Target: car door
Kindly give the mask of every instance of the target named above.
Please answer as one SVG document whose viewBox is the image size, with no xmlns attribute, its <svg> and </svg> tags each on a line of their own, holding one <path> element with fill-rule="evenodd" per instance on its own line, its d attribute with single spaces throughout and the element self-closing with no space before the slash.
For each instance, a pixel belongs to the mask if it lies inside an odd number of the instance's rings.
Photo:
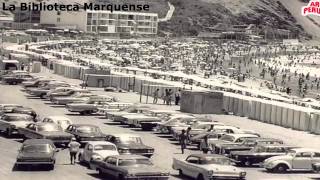
<svg viewBox="0 0 320 180">
<path fill-rule="evenodd" d="M 196 157 L 191 156 L 186 159 L 186 164 L 184 165 L 182 170 L 185 175 L 196 178 L 198 174 L 198 170 L 197 165 L 199 165 L 200 161 L 201 160 L 197 157 Z"/>
<path fill-rule="evenodd" d="M 296 153 L 296 154 L 292 161 L 292 165 L 293 169 L 301 169 L 299 170 L 306 169 L 311 169 L 312 167 L 312 152 L 298 152 L 300 153 Z"/>
</svg>

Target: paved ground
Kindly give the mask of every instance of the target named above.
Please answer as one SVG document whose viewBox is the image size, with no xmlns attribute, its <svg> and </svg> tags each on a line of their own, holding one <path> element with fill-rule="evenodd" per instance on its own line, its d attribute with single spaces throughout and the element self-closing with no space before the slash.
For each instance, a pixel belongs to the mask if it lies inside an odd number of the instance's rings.
<svg viewBox="0 0 320 180">
<path fill-rule="evenodd" d="M 174 174 L 170 179 L 180 179 L 175 175 L 178 173 L 171 170 L 172 157 L 183 157 L 180 153 L 179 146 L 175 145 L 175 142 L 154 133 L 144 132 L 134 129 L 125 128 L 120 126 L 100 117 L 94 116 L 81 116 L 67 112 L 64 108 L 51 105 L 48 101 L 44 101 L 36 98 L 26 96 L 23 92 L 20 91 L 21 87 L 19 86 L 0 85 L 0 103 L 17 103 L 34 108 L 41 116 L 56 115 L 66 115 L 76 123 L 90 123 L 98 125 L 104 133 L 117 133 L 121 132 L 128 133 L 135 133 L 142 136 L 144 143 L 155 148 L 155 154 L 152 158 L 152 161 L 161 168 L 169 170 Z M 67 180 L 80 180 L 95 179 L 99 178 L 95 172 L 77 164 L 73 166 L 69 164 L 69 160 L 67 150 L 63 150 L 58 153 L 57 160 L 57 165 L 55 170 L 50 172 L 44 171 L 13 171 L 13 167 L 17 153 L 17 151 L 21 144 L 19 139 L 8 139 L 0 136 L 0 152 L 1 158 L 0 179 L 8 179 L 13 180 L 17 179 L 32 180 L 41 180 L 45 178 L 48 180 L 54 179 Z M 236 125 L 243 128 L 255 130 L 265 136 L 279 138 L 290 144 L 296 144 L 300 146 L 319 148 L 320 144 L 319 136 L 312 135 L 302 132 L 296 131 L 258 122 L 244 118 L 234 116 L 220 115 L 212 115 L 213 118 L 231 125 Z M 248 180 L 302 180 L 312 178 L 320 177 L 320 175 L 311 173 L 308 174 L 292 173 L 280 175 L 267 173 L 258 168 L 245 168 L 248 173 Z M 128 102 L 139 102 L 139 95 L 134 93 L 122 94 L 108 93 L 111 95 L 116 95 L 121 101 Z M 78 80 L 71 80 L 54 75 L 50 75 L 51 77 L 62 79 L 76 84 L 81 82 Z M 178 107 L 168 107 L 163 105 L 153 106 L 160 109 L 168 108 L 171 109 L 178 109 Z M 196 151 L 188 150 L 187 155 Z M 101 91 L 95 91 L 96 93 L 101 94 Z M 48 75 L 47 72 L 40 75 Z"/>
</svg>

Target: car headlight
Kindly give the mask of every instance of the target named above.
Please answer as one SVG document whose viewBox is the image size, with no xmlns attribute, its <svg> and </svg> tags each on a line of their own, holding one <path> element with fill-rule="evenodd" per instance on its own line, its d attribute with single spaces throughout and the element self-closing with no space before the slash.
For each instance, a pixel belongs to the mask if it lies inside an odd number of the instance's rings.
<svg viewBox="0 0 320 180">
<path fill-rule="evenodd" d="M 213 172 L 215 171 L 211 170 L 209 172 L 208 170 L 208 175 L 211 176 L 215 173 Z"/>
<path fill-rule="evenodd" d="M 148 149 L 148 153 L 153 153 L 155 151 L 152 149 Z"/>
<path fill-rule="evenodd" d="M 164 176 L 170 176 L 170 173 L 166 172 L 168 173 L 162 173 L 159 175 Z"/>
<path fill-rule="evenodd" d="M 240 172 L 240 177 L 245 177 L 246 176 L 246 172 Z"/>
<path fill-rule="evenodd" d="M 101 155 L 97 154 L 93 154 L 91 159 L 94 160 L 102 160 L 103 158 Z"/>
</svg>

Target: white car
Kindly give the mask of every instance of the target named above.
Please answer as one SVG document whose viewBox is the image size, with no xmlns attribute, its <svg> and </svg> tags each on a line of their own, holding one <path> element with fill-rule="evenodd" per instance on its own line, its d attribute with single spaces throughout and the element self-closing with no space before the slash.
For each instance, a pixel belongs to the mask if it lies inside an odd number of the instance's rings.
<svg viewBox="0 0 320 180">
<path fill-rule="evenodd" d="M 104 141 L 89 141 L 85 146 L 83 150 L 79 155 L 79 161 L 82 163 L 90 163 L 90 161 L 100 159 L 98 160 L 102 160 L 109 156 L 118 155 L 119 155 L 116 145 L 112 143 Z"/>
<path fill-rule="evenodd" d="M 207 154 L 194 154 L 189 156 L 183 160 L 173 159 L 173 169 L 178 170 L 180 177 L 184 175 L 198 180 L 224 179 L 245 179 L 246 173 L 245 171 L 232 165 L 232 163 L 230 159 L 221 155 Z"/>
<path fill-rule="evenodd" d="M 71 119 L 68 118 L 63 116 L 47 116 L 49 117 L 45 117 L 43 120 L 43 122 L 45 122 L 54 123 L 58 125 L 64 130 L 66 130 L 69 125 L 73 124 L 71 120 Z"/>
<path fill-rule="evenodd" d="M 267 171 L 274 172 L 283 173 L 287 171 L 313 171 L 312 164 L 320 163 L 320 150 L 311 149 L 303 148 L 297 148 L 291 150 L 285 155 L 272 157 L 265 160 L 263 164 L 263 166 Z"/>
</svg>

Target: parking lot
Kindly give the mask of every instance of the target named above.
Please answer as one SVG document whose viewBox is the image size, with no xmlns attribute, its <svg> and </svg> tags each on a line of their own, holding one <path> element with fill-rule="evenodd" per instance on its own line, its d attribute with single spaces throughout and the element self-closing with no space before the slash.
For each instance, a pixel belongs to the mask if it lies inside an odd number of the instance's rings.
<svg viewBox="0 0 320 180">
<path fill-rule="evenodd" d="M 156 165 L 163 169 L 170 171 L 172 175 L 169 179 L 186 179 L 177 176 L 178 173 L 171 169 L 173 157 L 183 158 L 188 154 L 197 152 L 189 149 L 185 155 L 181 155 L 179 147 L 176 141 L 172 141 L 168 136 L 164 136 L 151 132 L 145 132 L 135 129 L 131 129 L 114 123 L 100 116 L 93 115 L 91 116 L 82 116 L 68 112 L 64 107 L 53 105 L 48 101 L 28 96 L 24 92 L 20 92 L 21 86 L 0 85 L 0 103 L 14 103 L 33 108 L 42 118 L 51 115 L 61 115 L 69 117 L 73 122 L 82 124 L 87 123 L 98 125 L 104 133 L 134 133 L 141 136 L 145 144 L 155 148 L 155 153 L 152 160 Z M 37 169 L 32 169 L 29 171 L 16 171 L 13 169 L 17 154 L 22 140 L 17 138 L 9 139 L 0 136 L 0 150 L 2 162 L 2 166 L 0 170 L 0 179 L 53 179 L 95 179 L 99 178 L 98 174 L 94 171 L 88 169 L 80 164 L 70 165 L 69 160 L 68 150 L 61 150 L 58 154 L 56 168 L 54 171 L 40 171 Z M 315 135 L 308 134 L 304 132 L 296 131 L 279 127 L 273 125 L 260 123 L 256 121 L 252 121 L 246 118 L 239 117 L 228 115 L 210 115 L 214 119 L 220 121 L 226 124 L 238 126 L 238 127 L 253 130 L 259 133 L 264 137 L 269 137 L 281 139 L 286 143 L 299 146 L 313 148 L 320 148 L 320 139 Z M 273 174 L 265 172 L 262 168 L 244 168 L 248 175 L 246 179 L 253 180 L 257 180 L 270 179 L 275 180 L 280 179 L 287 180 L 300 180 L 320 177 L 320 175 L 312 173 L 301 173 Z M 115 93 L 107 93 L 116 97 L 123 102 L 132 102 L 134 103 L 139 101 L 139 95 L 134 93 L 117 94 Z M 77 84 L 80 81 L 63 78 L 59 76 L 46 73 L 39 74 L 49 76 Z M 171 106 L 171 107 L 160 105 L 150 105 L 154 108 L 161 109 L 179 109 L 179 107 Z M 95 94 L 103 94 L 107 92 L 99 91 L 93 88 Z"/>
</svg>

